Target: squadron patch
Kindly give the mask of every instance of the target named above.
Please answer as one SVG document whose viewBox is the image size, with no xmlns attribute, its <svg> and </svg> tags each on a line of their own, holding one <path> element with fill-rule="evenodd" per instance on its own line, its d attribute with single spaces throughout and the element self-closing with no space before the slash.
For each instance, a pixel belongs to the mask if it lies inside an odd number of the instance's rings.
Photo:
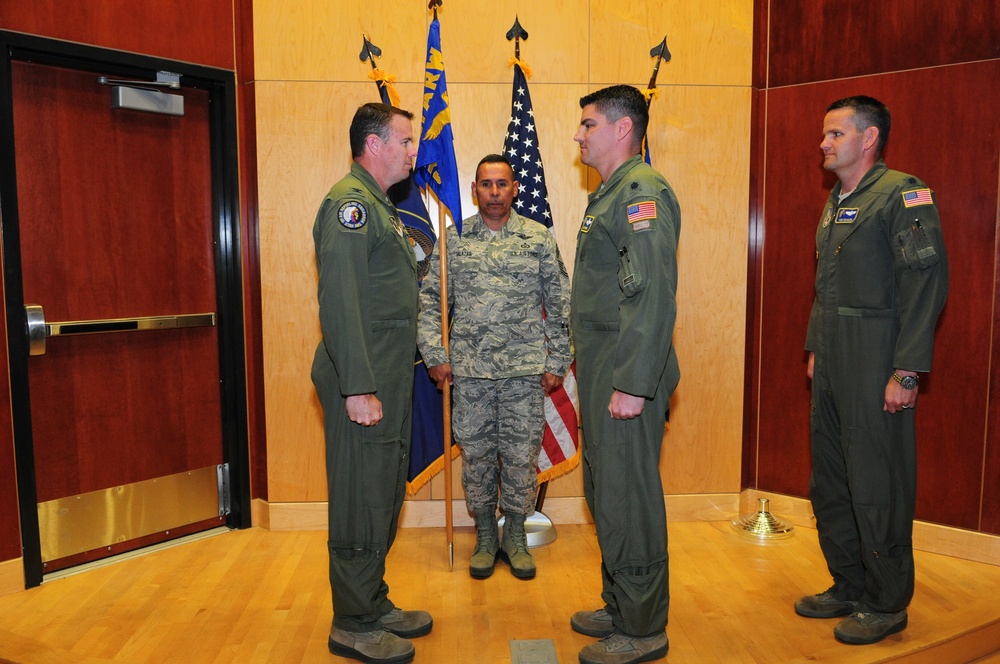
<svg viewBox="0 0 1000 664">
<path fill-rule="evenodd" d="M 933 203 L 930 188 L 924 188 L 902 193 L 903 203 L 906 208 L 923 205 L 928 205 Z"/>
<path fill-rule="evenodd" d="M 859 208 L 844 208 L 839 210 L 838 210 L 835 222 L 837 224 L 851 224 L 855 222 L 859 213 Z"/>
<path fill-rule="evenodd" d="M 338 214 L 339 221 L 344 227 L 354 230 L 361 228 L 367 223 L 367 211 L 363 204 L 359 201 L 350 201 L 343 204 L 340 208 Z"/>
<path fill-rule="evenodd" d="M 591 216 L 587 215 L 583 221 L 580 231 L 582 233 L 588 233 L 590 230 L 595 220 L 595 216 Z"/>
</svg>

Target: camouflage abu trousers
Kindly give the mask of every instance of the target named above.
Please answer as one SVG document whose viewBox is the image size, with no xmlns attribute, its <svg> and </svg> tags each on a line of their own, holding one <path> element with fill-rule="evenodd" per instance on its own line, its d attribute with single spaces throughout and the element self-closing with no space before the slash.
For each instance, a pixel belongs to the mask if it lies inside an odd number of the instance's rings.
<svg viewBox="0 0 1000 664">
<path fill-rule="evenodd" d="M 455 441 L 461 448 L 463 461 L 462 479 L 468 509 L 472 512 L 485 509 L 495 509 L 499 492 L 501 509 L 506 513 L 531 514 L 534 510 L 537 481 L 537 462 L 544 431 L 543 392 L 538 374 L 497 380 L 454 376 L 452 430 Z"/>
</svg>

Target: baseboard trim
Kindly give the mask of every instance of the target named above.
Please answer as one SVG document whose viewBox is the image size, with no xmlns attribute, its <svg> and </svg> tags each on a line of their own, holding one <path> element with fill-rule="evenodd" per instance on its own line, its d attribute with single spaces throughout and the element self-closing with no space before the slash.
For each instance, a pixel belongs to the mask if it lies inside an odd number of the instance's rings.
<svg viewBox="0 0 1000 664">
<path fill-rule="evenodd" d="M 913 545 L 916 550 L 1000 566 L 1000 536 L 922 521 L 915 521 L 913 532 Z M 807 499 L 753 490 L 746 490 L 740 495 L 741 512 L 757 512 L 760 498 L 767 498 L 769 502 L 768 508 L 772 514 L 801 527 L 815 528 L 815 522 L 810 501 Z"/>
<path fill-rule="evenodd" d="M 664 497 L 668 520 L 680 522 L 695 521 L 728 521 L 739 514 L 757 512 L 760 498 L 769 499 L 768 509 L 774 515 L 799 527 L 816 528 L 809 500 L 780 494 L 749 489 L 739 493 L 669 495 Z M 1000 536 L 993 535 L 925 522 L 917 521 L 914 525 L 914 549 L 1000 566 Z M 269 530 L 325 530 L 327 526 L 327 502 L 275 503 L 254 500 L 254 524 Z M 404 504 L 400 519 L 400 528 L 445 527 L 444 500 L 408 500 Z M 583 497 L 552 497 L 545 500 L 543 511 L 555 525 L 593 523 Z M 454 527 L 472 527 L 474 522 L 466 510 L 464 500 L 454 500 L 452 506 Z"/>
<path fill-rule="evenodd" d="M 681 521 L 717 521 L 731 519 L 737 512 L 739 505 L 739 494 L 686 494 L 665 496 L 665 503 L 669 520 Z M 262 510 L 267 514 L 253 520 L 256 526 L 267 522 L 270 530 L 325 530 L 327 526 L 327 502 L 322 502 L 297 503 L 278 503 L 262 504 Z M 404 503 L 400 518 L 400 528 L 445 527 L 444 500 L 409 500 Z M 583 497 L 549 497 L 544 501 L 543 512 L 555 524 L 584 524 L 593 522 Z M 474 522 L 466 509 L 465 500 L 453 500 L 452 505 L 453 525 L 457 527 L 472 526 Z"/>
<path fill-rule="evenodd" d="M 25 582 L 23 562 L 23 558 L 17 558 L 11 560 L 0 562 L 0 597 L 16 593 L 25 590 Z"/>
</svg>

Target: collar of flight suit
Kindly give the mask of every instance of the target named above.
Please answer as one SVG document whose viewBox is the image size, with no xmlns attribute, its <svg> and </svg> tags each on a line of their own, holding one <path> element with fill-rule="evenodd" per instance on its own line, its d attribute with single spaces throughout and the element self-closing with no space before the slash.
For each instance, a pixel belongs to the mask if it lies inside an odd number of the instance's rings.
<svg viewBox="0 0 1000 664">
<path fill-rule="evenodd" d="M 848 198 L 867 189 L 879 179 L 889 170 L 883 159 L 879 159 L 862 178 L 853 191 L 849 194 Z M 839 197 L 842 190 L 842 184 L 839 179 L 831 191 L 831 200 L 836 203 L 835 207 L 839 207 L 842 202 L 839 201 Z"/>
<path fill-rule="evenodd" d="M 589 202 L 593 202 L 601 197 L 606 193 L 615 189 L 620 182 L 625 179 L 630 172 L 640 164 L 644 162 L 640 154 L 636 154 L 625 161 L 612 173 L 611 177 L 589 196 Z"/>
</svg>

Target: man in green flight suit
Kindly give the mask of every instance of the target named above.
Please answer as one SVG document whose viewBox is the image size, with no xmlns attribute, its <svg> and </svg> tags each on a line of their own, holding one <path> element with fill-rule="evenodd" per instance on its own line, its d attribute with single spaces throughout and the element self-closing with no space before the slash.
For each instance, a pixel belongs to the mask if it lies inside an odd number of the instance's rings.
<svg viewBox="0 0 1000 664">
<path fill-rule="evenodd" d="M 354 160 L 349 174 L 332 187 L 320 206 L 313 231 L 319 277 L 318 297 L 322 339 L 315 353 L 312 376 L 324 413 L 329 502 L 329 572 L 335 613 L 328 644 L 331 653 L 374 663 L 403 663 L 412 660 L 415 648 L 407 639 L 429 633 L 433 622 L 428 612 L 399 610 L 388 598 L 389 589 L 384 580 L 386 555 L 394 540 L 405 489 L 411 433 L 411 413 L 418 302 L 417 268 L 414 252 L 398 213 L 387 196 L 388 187 L 408 177 L 416 151 L 412 138 L 411 113 L 385 104 L 371 103 L 358 108 L 350 128 L 350 143 Z"/>
<path fill-rule="evenodd" d="M 648 120 L 647 102 L 633 86 L 617 85 L 581 98 L 582 118 L 575 140 L 580 144 L 582 162 L 598 171 L 603 184 L 591 196 L 578 236 L 571 299 L 571 326 L 576 349 L 578 386 L 581 402 L 585 498 L 594 518 L 602 557 L 603 607 L 595 611 L 579 611 L 570 618 L 573 630 L 603 639 L 580 650 L 581 664 L 646 662 L 664 657 L 668 649 L 666 629 L 669 600 L 666 516 L 659 464 L 669 399 L 680 378 L 672 337 L 676 317 L 677 251 L 681 219 L 675 194 L 665 179 L 642 160 L 640 154 Z"/>
<path fill-rule="evenodd" d="M 914 591 L 912 528 L 916 498 L 916 441 L 914 412 L 918 395 L 918 372 L 930 371 L 936 322 L 947 298 L 949 276 L 939 217 L 932 191 L 916 177 L 888 169 L 881 156 L 890 131 L 890 111 L 875 98 L 860 96 L 839 100 L 828 107 L 823 126 L 823 167 L 838 175 L 816 234 L 815 298 L 809 322 L 805 349 L 809 352 L 807 374 L 812 380 L 811 426 L 812 466 L 810 493 L 821 547 L 835 584 L 825 592 L 802 597 L 794 603 L 796 613 L 813 619 L 845 616 L 834 629 L 836 639 L 851 644 L 872 644 L 907 627 L 907 608 Z"/>
</svg>

